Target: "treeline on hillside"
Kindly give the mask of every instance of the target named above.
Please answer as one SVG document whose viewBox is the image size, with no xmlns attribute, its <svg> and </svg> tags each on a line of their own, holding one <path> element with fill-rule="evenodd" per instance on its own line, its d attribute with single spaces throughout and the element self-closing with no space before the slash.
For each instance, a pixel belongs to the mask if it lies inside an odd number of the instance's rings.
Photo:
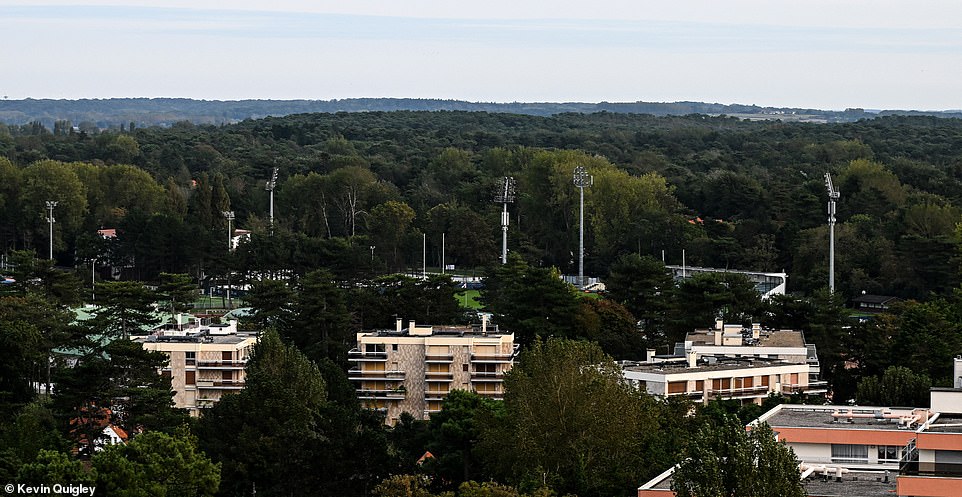
<svg viewBox="0 0 962 497">
<path fill-rule="evenodd" d="M 184 121 L 200 124 L 223 124 L 265 117 L 309 113 L 421 111 L 459 111 L 504 113 L 546 116 L 564 113 L 592 113 L 601 112 L 647 114 L 658 116 L 700 114 L 739 116 L 790 121 L 846 122 L 886 115 L 927 115 L 939 117 L 961 117 L 958 111 L 909 111 L 889 110 L 873 113 L 858 109 L 831 111 L 811 109 L 764 107 L 753 105 L 694 102 L 606 102 L 594 103 L 572 102 L 518 102 L 504 103 L 433 99 L 393 98 L 358 98 L 327 100 L 256 100 L 218 101 L 177 98 L 112 98 L 107 99 L 54 100 L 48 99 L 0 100 L 0 123 L 20 125 L 36 122 L 52 127 L 56 121 L 69 122 L 83 130 L 132 127 L 165 126 Z"/>
<path fill-rule="evenodd" d="M 132 277 L 149 280 L 162 271 L 196 274 L 225 271 L 226 226 L 223 211 L 235 212 L 236 226 L 267 234 L 269 197 L 263 186 L 275 166 L 280 172 L 275 194 L 275 242 L 255 246 L 260 265 L 333 256 L 337 265 L 382 271 L 421 265 L 422 236 L 427 239 L 429 265 L 440 266 L 442 234 L 447 265 L 481 267 L 498 259 L 500 207 L 491 200 L 504 175 L 518 179 L 518 197 L 510 207 L 509 248 L 535 264 L 558 267 L 569 275 L 577 268 L 577 189 L 570 183 L 573 168 L 584 165 L 595 179 L 586 191 L 586 267 L 589 275 L 604 275 L 615 258 L 629 251 L 679 264 L 684 249 L 688 265 L 789 272 L 789 291 L 809 293 L 826 286 L 828 253 L 823 173 L 831 172 L 842 196 L 838 204 L 836 283 L 841 294 L 882 293 L 918 299 L 958 287 L 956 226 L 960 218 L 962 122 L 947 119 L 894 117 L 836 125 L 785 124 L 699 116 L 661 118 L 618 114 L 566 114 L 552 117 L 456 112 L 300 114 L 218 127 L 189 125 L 98 133 L 77 132 L 63 124 L 51 130 L 39 125 L 0 128 L 0 195 L 0 243 L 7 248 L 41 248 L 48 242 L 45 200 L 56 200 L 55 251 L 60 265 L 90 262 L 95 228 L 120 228 L 115 254 L 135 266 Z"/>
</svg>

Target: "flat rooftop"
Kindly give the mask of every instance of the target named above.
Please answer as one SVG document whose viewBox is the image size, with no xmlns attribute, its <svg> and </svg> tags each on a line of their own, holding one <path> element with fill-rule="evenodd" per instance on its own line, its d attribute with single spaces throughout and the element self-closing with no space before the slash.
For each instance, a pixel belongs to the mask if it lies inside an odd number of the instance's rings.
<svg viewBox="0 0 962 497">
<path fill-rule="evenodd" d="M 196 343 L 219 344 L 237 344 L 257 335 L 256 334 L 246 333 L 236 333 L 238 334 L 216 335 L 209 335 L 165 336 L 149 335 L 151 336 L 133 338 L 132 340 L 142 343 Z"/>
<path fill-rule="evenodd" d="M 486 337 L 494 337 L 506 335 L 510 335 L 510 332 L 502 331 L 495 326 L 489 325 L 486 332 L 483 332 L 480 325 L 468 325 L 460 326 L 446 325 L 442 326 L 424 325 L 418 325 L 418 328 L 432 327 L 431 335 L 418 335 L 409 333 L 410 329 L 406 327 L 399 330 L 391 329 L 366 330 L 361 333 L 368 336 L 387 337 L 405 337 L 410 336 L 414 337 L 435 336 L 441 336 L 458 337 L 460 336 L 481 338 Z"/>
<path fill-rule="evenodd" d="M 757 344 L 750 345 L 756 347 L 796 347 L 805 348 L 803 332 L 796 330 L 780 330 L 762 329 Z M 714 336 L 715 330 L 697 330 L 686 335 L 686 341 L 691 341 L 693 345 L 710 346 L 714 346 Z M 752 337 L 751 328 L 747 328 L 743 330 L 743 336 Z"/>
<path fill-rule="evenodd" d="M 854 471 L 842 475 L 842 481 L 837 481 L 834 475 L 826 478 L 821 475 L 812 474 L 802 481 L 807 495 L 813 497 L 890 497 L 895 495 L 897 471 L 890 471 L 887 484 L 885 481 L 884 472 L 858 472 Z"/>
<path fill-rule="evenodd" d="M 906 431 L 904 428 L 900 430 L 897 419 L 853 418 L 850 423 L 847 418 L 833 418 L 832 414 L 838 409 L 843 410 L 853 409 L 856 414 L 874 414 L 879 410 L 889 411 L 893 414 L 911 414 L 911 410 L 891 409 L 876 407 L 809 406 L 797 408 L 785 406 L 765 421 L 774 428 L 782 427 L 787 428 L 828 428 Z"/>
<path fill-rule="evenodd" d="M 924 431 L 926 432 L 941 433 L 962 433 L 962 414 L 940 414 Z"/>
<path fill-rule="evenodd" d="M 639 363 L 622 366 L 623 371 L 631 371 L 649 373 L 656 373 L 673 374 L 697 371 L 720 371 L 754 369 L 781 366 L 800 366 L 798 364 L 776 359 L 748 358 L 739 360 L 729 359 L 723 359 L 713 363 L 704 359 L 699 359 L 695 368 L 688 367 L 687 361 L 647 363 Z"/>
</svg>

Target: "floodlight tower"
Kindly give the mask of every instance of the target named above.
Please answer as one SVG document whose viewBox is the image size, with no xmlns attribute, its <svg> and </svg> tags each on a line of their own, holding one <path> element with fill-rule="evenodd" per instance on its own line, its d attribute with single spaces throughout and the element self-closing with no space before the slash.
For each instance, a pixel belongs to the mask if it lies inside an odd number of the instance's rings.
<svg viewBox="0 0 962 497">
<path fill-rule="evenodd" d="M 274 191 L 276 186 L 276 182 L 278 174 L 278 168 L 274 167 L 273 170 L 271 179 L 266 182 L 265 190 L 270 192 L 270 208 L 269 212 L 270 226 L 271 234 L 273 234 L 274 220 Z"/>
<path fill-rule="evenodd" d="M 507 234 L 509 222 L 508 204 L 514 202 L 516 197 L 516 182 L 515 178 L 505 176 L 495 195 L 494 201 L 503 204 L 502 218 L 501 222 L 503 235 L 502 240 L 502 264 L 506 264 L 507 260 Z"/>
<path fill-rule="evenodd" d="M 830 173 L 825 172 L 825 182 L 828 194 L 828 219 L 830 240 L 829 247 L 829 288 L 830 292 L 834 293 L 835 286 L 834 277 L 834 228 L 836 221 L 835 215 L 836 213 L 836 201 L 840 196 L 840 192 L 834 188 L 831 178 Z"/>
<path fill-rule="evenodd" d="M 46 201 L 46 207 L 48 211 L 48 215 L 47 220 L 49 224 L 49 256 L 50 260 L 53 260 L 53 224 L 55 223 L 55 219 L 53 213 L 53 209 L 58 205 L 58 201 Z"/>
<path fill-rule="evenodd" d="M 228 250 L 231 251 L 233 247 L 233 239 L 232 222 L 235 218 L 234 211 L 223 211 L 222 213 L 227 220 L 228 246 Z"/>
<path fill-rule="evenodd" d="M 585 285 L 584 274 L 584 188 L 589 187 L 593 185 L 593 178 L 583 166 L 579 166 L 574 169 L 573 180 L 574 185 L 579 188 L 580 194 L 579 231 L 579 268 L 578 283 L 579 289 L 583 289 Z"/>
</svg>

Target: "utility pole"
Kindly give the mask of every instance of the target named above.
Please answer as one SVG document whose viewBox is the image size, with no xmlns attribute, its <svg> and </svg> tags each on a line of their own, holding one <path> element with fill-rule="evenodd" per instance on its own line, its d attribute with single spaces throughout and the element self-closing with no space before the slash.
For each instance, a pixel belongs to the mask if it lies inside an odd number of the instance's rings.
<svg viewBox="0 0 962 497">
<path fill-rule="evenodd" d="M 278 168 L 274 167 L 273 170 L 271 179 L 266 182 L 265 190 L 270 193 L 270 205 L 269 212 L 270 234 L 273 235 L 274 223 L 274 191 L 276 186 L 276 182 L 278 173 Z"/>
<path fill-rule="evenodd" d="M 55 223 L 55 219 L 53 213 L 53 209 L 58 205 L 58 201 L 51 201 L 47 200 L 46 203 L 46 207 L 48 211 L 48 215 L 47 220 L 49 224 L 49 259 L 53 261 L 53 243 L 54 239 L 53 230 L 53 224 Z"/>
<path fill-rule="evenodd" d="M 503 204 L 503 208 L 501 222 L 503 235 L 502 240 L 502 264 L 506 264 L 507 260 L 507 236 L 509 221 L 508 204 L 514 202 L 516 197 L 516 181 L 514 177 L 504 177 L 501 185 L 495 194 L 494 201 Z"/>
<path fill-rule="evenodd" d="M 836 201 L 840 196 L 840 192 L 834 188 L 831 178 L 830 173 L 825 172 L 825 182 L 829 198 L 828 205 L 829 243 L 829 289 L 832 294 L 835 289 L 834 274 L 834 228 L 836 221 L 835 215 L 836 213 Z"/>
<path fill-rule="evenodd" d="M 579 264 L 578 285 L 579 289 L 584 289 L 585 285 L 584 272 L 584 188 L 589 187 L 593 185 L 593 178 L 583 166 L 579 166 L 574 169 L 573 180 L 574 185 L 579 188 L 580 194 L 579 229 Z"/>
</svg>

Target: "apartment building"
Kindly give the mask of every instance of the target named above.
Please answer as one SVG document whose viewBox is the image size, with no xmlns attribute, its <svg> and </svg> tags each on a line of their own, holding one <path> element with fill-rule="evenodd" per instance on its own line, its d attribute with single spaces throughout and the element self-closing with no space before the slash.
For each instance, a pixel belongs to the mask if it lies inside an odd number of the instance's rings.
<svg viewBox="0 0 962 497">
<path fill-rule="evenodd" d="M 134 339 L 143 345 L 144 349 L 162 352 L 168 355 L 169 361 L 162 374 L 170 377 L 174 394 L 173 400 L 176 407 L 187 409 L 191 416 L 198 416 L 201 409 L 211 407 L 225 394 L 241 390 L 245 384 L 245 368 L 257 339 L 256 334 L 237 332 L 237 321 L 230 321 L 229 324 L 213 324 L 185 330 L 164 330 L 148 336 Z"/>
<path fill-rule="evenodd" d="M 402 320 L 398 319 L 394 330 L 379 330 L 357 334 L 357 347 L 349 352 L 349 360 L 355 365 L 349 372 L 349 379 L 355 383 L 358 397 L 364 407 L 383 410 L 386 414 L 385 423 L 393 426 L 405 411 L 417 419 L 427 419 L 431 413 L 440 411 L 442 402 L 450 391 L 457 389 L 470 390 L 487 397 L 500 400 L 503 396 L 503 376 L 513 365 L 518 352 L 513 335 L 489 326 L 486 320 L 479 326 L 420 326 L 411 320 L 406 328 L 402 327 Z"/>
</svg>

